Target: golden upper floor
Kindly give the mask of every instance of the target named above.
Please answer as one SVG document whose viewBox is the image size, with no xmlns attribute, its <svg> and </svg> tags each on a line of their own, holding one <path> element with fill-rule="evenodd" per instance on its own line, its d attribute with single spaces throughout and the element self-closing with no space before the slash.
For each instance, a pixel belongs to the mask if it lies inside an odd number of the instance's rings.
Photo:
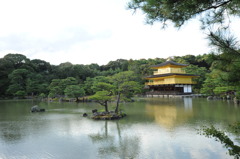
<svg viewBox="0 0 240 159">
<path fill-rule="evenodd" d="M 182 64 L 180 64 L 172 61 L 168 61 L 161 64 L 152 66 L 152 68 L 157 69 L 157 71 L 154 71 L 154 74 L 145 78 L 148 82 L 144 84 L 147 85 L 157 85 L 176 84 L 196 84 L 196 82 L 192 80 L 194 79 L 192 78 L 198 77 L 198 75 L 188 74 L 182 69 L 188 65 Z"/>
<path fill-rule="evenodd" d="M 175 68 L 168 67 L 164 68 L 160 68 L 156 71 L 154 71 L 154 75 L 164 74 L 171 73 L 180 73 L 185 74 L 186 73 L 185 70 L 184 70 L 181 68 Z"/>
<path fill-rule="evenodd" d="M 182 64 L 180 64 L 172 61 L 169 61 L 165 62 L 161 64 L 152 66 L 153 69 L 157 69 L 157 71 L 154 71 L 154 75 L 164 74 L 173 73 L 179 73 L 184 74 L 186 73 L 185 70 L 181 69 L 183 68 L 187 66 L 188 65 Z"/>
</svg>

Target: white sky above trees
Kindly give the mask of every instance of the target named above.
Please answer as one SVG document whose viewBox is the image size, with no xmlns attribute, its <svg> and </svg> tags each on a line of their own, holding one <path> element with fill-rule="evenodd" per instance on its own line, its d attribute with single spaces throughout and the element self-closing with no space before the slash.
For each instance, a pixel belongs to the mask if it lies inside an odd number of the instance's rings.
<svg viewBox="0 0 240 159">
<path fill-rule="evenodd" d="M 200 23 L 196 20 L 191 20 L 179 30 L 170 26 L 163 31 L 160 24 L 149 25 L 145 25 L 144 20 L 144 16 L 138 12 L 134 15 L 132 10 L 126 10 L 128 0 L 48 0 L 8 0 L 0 2 L 0 59 L 9 53 L 19 53 L 24 55 L 31 59 L 41 59 L 56 65 L 61 63 L 68 62 L 75 64 L 86 64 L 97 63 L 100 65 L 106 64 L 117 59 L 166 58 L 170 56 L 181 56 L 189 54 L 198 55 L 210 52 L 206 36 L 200 29 Z"/>
</svg>

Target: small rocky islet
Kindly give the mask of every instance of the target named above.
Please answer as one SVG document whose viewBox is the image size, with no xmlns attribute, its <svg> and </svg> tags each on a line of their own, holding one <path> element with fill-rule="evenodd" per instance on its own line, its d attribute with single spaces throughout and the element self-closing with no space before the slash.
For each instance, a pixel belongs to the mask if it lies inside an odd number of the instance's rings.
<svg viewBox="0 0 240 159">
<path fill-rule="evenodd" d="M 117 113 L 113 111 L 107 112 L 98 112 L 97 108 L 96 110 L 95 108 L 93 111 L 92 109 L 92 114 L 91 118 L 95 120 L 115 120 L 122 119 L 120 118 L 126 117 L 126 114 L 120 111 Z M 88 115 L 89 114 L 85 113 L 84 112 L 83 117 L 87 117 Z"/>
</svg>

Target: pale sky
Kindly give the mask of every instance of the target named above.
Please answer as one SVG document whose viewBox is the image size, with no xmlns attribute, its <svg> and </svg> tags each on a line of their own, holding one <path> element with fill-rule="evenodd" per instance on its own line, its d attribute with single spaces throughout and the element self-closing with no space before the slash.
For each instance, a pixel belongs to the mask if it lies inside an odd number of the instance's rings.
<svg viewBox="0 0 240 159">
<path fill-rule="evenodd" d="M 61 63 L 68 62 L 75 64 L 87 64 L 96 63 L 103 65 L 118 59 L 131 59 L 166 58 L 170 56 L 181 56 L 189 54 L 197 55 L 211 52 L 205 35 L 200 29 L 199 23 L 195 20 L 190 21 L 179 30 L 170 26 L 163 31 L 160 24 L 148 25 L 144 24 L 144 17 L 139 11 L 134 15 L 132 10 L 126 10 L 128 0 L 48 0 L 7 0 L 5 1 L 0 1 L 0 59 L 9 53 L 19 53 L 24 55 L 31 59 L 40 59 L 57 65 Z"/>
</svg>

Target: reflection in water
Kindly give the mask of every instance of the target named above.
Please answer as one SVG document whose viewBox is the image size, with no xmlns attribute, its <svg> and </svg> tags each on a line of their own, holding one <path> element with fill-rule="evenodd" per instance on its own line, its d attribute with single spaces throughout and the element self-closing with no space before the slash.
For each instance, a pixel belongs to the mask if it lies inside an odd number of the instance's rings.
<svg viewBox="0 0 240 159">
<path fill-rule="evenodd" d="M 226 153 L 226 149 L 219 143 L 213 140 L 197 134 L 196 128 L 203 123 L 206 125 L 214 121 L 220 126 L 226 126 L 226 123 L 240 121 L 240 108 L 237 108 L 230 104 L 219 101 L 209 101 L 202 99 L 149 99 L 144 99 L 131 103 L 122 103 L 122 107 L 129 116 L 118 121 L 93 121 L 92 119 L 82 117 L 83 112 L 90 113 L 92 109 L 96 108 L 96 103 L 38 103 L 39 106 L 46 108 L 47 112 L 43 113 L 33 114 L 29 112 L 33 102 L 14 102 L 0 101 L 0 159 L 17 158 L 24 158 L 28 159 L 35 158 L 60 159 L 70 158 L 73 159 L 85 158 L 89 159 L 102 158 L 136 158 L 187 159 L 218 158 L 223 159 L 230 158 Z"/>
<path fill-rule="evenodd" d="M 236 145 L 237 144 L 233 142 L 225 132 L 226 130 L 225 131 L 221 130 L 218 129 L 213 126 L 209 127 L 204 127 L 198 130 L 201 135 L 205 135 L 207 137 L 212 138 L 210 137 L 215 138 L 216 141 L 218 141 L 224 145 L 228 151 L 229 155 L 235 157 L 233 158 L 239 159 L 240 155 L 240 146 Z M 235 123 L 237 124 L 231 125 L 229 126 L 229 130 L 226 132 L 231 132 L 231 131 L 238 134 L 239 136 L 239 123 Z"/>
<path fill-rule="evenodd" d="M 14 123 L 13 123 L 9 125 L 6 122 L 5 124 L 3 123 L 1 124 L 0 125 L 0 136 L 4 141 L 9 142 L 15 142 L 22 139 L 23 134 L 21 134 L 21 128 L 18 124 Z"/>
<path fill-rule="evenodd" d="M 170 129 L 175 127 L 181 124 L 184 124 L 187 120 L 193 116 L 192 105 L 192 98 L 183 98 L 184 107 L 180 106 L 178 107 L 175 105 L 171 105 L 166 103 L 163 105 L 162 103 L 156 104 L 146 104 L 146 106 L 147 114 L 154 117 L 156 123 L 157 123 L 166 128 Z"/>
<path fill-rule="evenodd" d="M 91 139 L 93 143 L 98 145 L 98 157 L 101 158 L 113 158 L 109 156 L 115 156 L 115 157 L 123 159 L 128 158 L 138 158 L 140 146 L 139 145 L 139 140 L 137 136 L 129 136 L 129 134 L 122 135 L 121 132 L 120 126 L 118 121 L 113 122 L 105 121 L 104 127 L 100 131 L 95 134 L 90 134 L 89 136 Z M 108 123 L 109 125 L 111 122 L 111 129 L 113 130 L 117 130 L 117 132 L 115 131 L 110 131 L 108 127 Z M 113 126 L 115 123 L 117 127 L 113 128 Z"/>
<path fill-rule="evenodd" d="M 184 108 L 187 109 L 192 110 L 192 98 L 183 98 L 184 104 Z"/>
</svg>

